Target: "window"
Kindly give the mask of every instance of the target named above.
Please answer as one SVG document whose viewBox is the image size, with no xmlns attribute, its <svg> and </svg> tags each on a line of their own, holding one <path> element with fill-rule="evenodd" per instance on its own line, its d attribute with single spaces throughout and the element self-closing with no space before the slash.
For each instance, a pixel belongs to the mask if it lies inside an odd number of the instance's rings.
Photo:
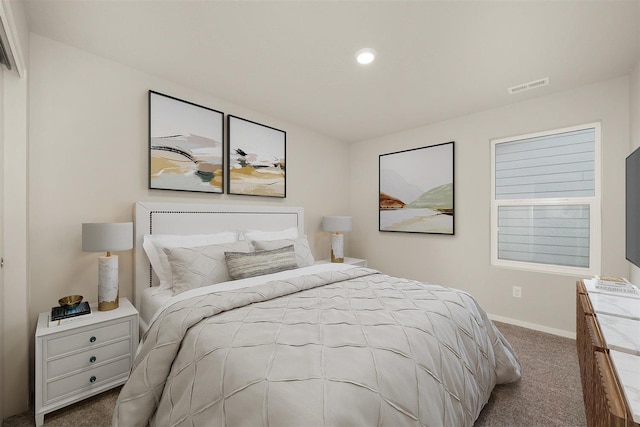
<svg viewBox="0 0 640 427">
<path fill-rule="evenodd" d="M 492 264 L 498 266 L 576 275 L 589 275 L 600 274 L 600 123 L 585 125 L 491 141 L 492 155 L 492 183 L 491 236 Z"/>
</svg>

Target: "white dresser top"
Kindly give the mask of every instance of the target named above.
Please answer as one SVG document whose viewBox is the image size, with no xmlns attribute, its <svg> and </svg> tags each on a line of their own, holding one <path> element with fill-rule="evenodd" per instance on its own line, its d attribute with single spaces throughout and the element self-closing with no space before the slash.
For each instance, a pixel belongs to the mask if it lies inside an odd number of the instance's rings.
<svg viewBox="0 0 640 427">
<path fill-rule="evenodd" d="M 610 355 L 614 367 L 635 422 L 640 424 L 640 296 L 636 294 L 613 292 L 596 288 L 597 279 L 585 279 L 583 282 L 588 293 L 591 304 L 595 312 L 598 323 Z"/>
<path fill-rule="evenodd" d="M 610 350 L 610 356 L 618 373 L 626 399 L 629 404 L 634 422 L 640 423 L 640 356 L 617 351 L 615 350 Z"/>
<path fill-rule="evenodd" d="M 640 320 L 623 317 L 604 314 L 600 313 L 596 313 L 599 325 L 604 339 L 609 349 L 613 349 L 632 354 L 640 355 Z"/>
<path fill-rule="evenodd" d="M 600 293 L 590 292 L 589 295 L 592 306 L 596 313 L 608 314 L 614 316 L 622 317 L 636 320 L 640 320 L 640 299 L 626 297 L 609 293 Z"/>
</svg>

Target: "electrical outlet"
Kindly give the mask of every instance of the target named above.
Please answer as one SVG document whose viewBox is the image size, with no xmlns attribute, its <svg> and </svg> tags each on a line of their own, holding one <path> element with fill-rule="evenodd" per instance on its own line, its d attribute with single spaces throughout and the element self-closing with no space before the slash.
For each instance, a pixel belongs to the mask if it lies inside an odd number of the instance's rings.
<svg viewBox="0 0 640 427">
<path fill-rule="evenodd" d="M 512 296 L 515 298 L 521 298 L 522 296 L 522 288 L 518 286 L 513 286 L 512 291 Z"/>
</svg>

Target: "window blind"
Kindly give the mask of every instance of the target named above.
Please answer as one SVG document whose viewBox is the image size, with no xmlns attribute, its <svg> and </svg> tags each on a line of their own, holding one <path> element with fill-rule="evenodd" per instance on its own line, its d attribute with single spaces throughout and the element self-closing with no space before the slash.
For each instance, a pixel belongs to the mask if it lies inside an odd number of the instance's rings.
<svg viewBox="0 0 640 427">
<path fill-rule="evenodd" d="M 578 197 L 593 197 L 595 193 L 595 128 L 589 128 L 580 130 L 519 140 L 496 144 L 495 149 L 495 196 L 497 200 Z"/>
<path fill-rule="evenodd" d="M 590 213 L 588 204 L 582 205 L 571 204 L 564 205 L 499 206 L 498 211 L 498 258 L 505 260 L 589 268 L 590 231 Z"/>
</svg>

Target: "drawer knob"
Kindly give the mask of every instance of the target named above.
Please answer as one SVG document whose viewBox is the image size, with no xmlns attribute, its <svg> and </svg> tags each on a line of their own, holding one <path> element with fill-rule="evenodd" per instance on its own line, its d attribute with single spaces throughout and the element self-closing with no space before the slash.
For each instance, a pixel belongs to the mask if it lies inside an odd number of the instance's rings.
<svg viewBox="0 0 640 427">
<path fill-rule="evenodd" d="M 95 382 L 97 378 L 95 376 L 91 376 L 90 381 L 92 383 L 94 383 Z"/>
<path fill-rule="evenodd" d="M 91 336 L 90 338 L 90 342 L 92 343 L 96 341 L 96 337 L 95 336 Z"/>
<path fill-rule="evenodd" d="M 94 356 L 93 355 L 90 359 L 90 363 L 94 363 L 96 361 L 96 357 Z"/>
</svg>

